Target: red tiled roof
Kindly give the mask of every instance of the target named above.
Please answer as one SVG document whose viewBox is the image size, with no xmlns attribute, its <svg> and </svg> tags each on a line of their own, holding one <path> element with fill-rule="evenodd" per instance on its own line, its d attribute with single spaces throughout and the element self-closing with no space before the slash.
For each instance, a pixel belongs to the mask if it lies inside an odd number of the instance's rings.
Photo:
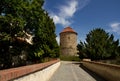
<svg viewBox="0 0 120 81">
<path fill-rule="evenodd" d="M 64 28 L 64 30 L 60 33 L 72 32 L 72 33 L 76 33 L 77 34 L 71 27 L 68 27 Z"/>
</svg>

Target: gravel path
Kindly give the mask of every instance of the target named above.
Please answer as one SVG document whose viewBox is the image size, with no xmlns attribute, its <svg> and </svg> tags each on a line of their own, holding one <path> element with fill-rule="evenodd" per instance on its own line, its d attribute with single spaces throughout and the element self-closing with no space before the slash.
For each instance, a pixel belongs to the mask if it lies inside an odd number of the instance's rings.
<svg viewBox="0 0 120 81">
<path fill-rule="evenodd" d="M 96 75 L 91 74 L 90 72 L 88 73 L 80 67 L 79 68 L 80 64 L 81 63 L 75 62 L 61 61 L 61 64 L 57 71 L 55 72 L 49 81 L 106 81 L 102 79 Z"/>
</svg>

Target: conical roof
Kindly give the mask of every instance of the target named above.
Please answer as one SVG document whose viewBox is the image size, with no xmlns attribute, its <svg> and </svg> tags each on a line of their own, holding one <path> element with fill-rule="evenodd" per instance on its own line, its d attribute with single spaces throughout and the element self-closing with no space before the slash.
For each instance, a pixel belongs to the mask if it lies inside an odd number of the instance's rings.
<svg viewBox="0 0 120 81">
<path fill-rule="evenodd" d="M 64 28 L 64 30 L 59 34 L 63 33 L 70 32 L 72 33 L 76 33 L 77 34 L 71 27 L 68 27 Z"/>
</svg>

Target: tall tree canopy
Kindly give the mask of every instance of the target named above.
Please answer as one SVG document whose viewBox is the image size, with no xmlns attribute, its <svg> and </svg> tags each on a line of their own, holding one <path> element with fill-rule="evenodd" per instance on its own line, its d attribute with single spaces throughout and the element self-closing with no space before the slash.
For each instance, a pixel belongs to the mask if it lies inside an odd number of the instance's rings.
<svg viewBox="0 0 120 81">
<path fill-rule="evenodd" d="M 55 37 L 56 39 L 55 30 L 55 26 L 52 19 L 50 18 L 48 14 L 42 7 L 44 3 L 44 0 L 0 0 L 0 67 L 5 68 L 12 67 L 13 64 L 14 66 L 13 57 L 18 56 L 18 57 L 20 60 L 18 63 L 23 61 L 24 64 L 26 60 L 21 59 L 21 55 L 24 52 L 27 58 L 25 59 L 33 60 L 31 61 L 36 60 L 40 61 L 46 57 L 55 58 L 59 56 L 59 47 L 57 43 Z M 28 43 L 25 39 L 29 38 L 27 35 L 28 34 L 32 36 L 32 44 Z M 19 64 L 20 65 L 23 63 Z"/>
<path fill-rule="evenodd" d="M 119 48 L 119 40 L 116 40 L 115 42 L 113 34 L 109 35 L 109 33 L 108 33 L 102 29 L 101 28 L 97 28 L 95 29 L 94 29 L 87 34 L 86 37 L 86 42 L 84 42 L 84 43 L 80 41 L 80 42 L 77 47 L 78 47 L 80 57 L 83 58 L 89 58 L 93 60 L 108 59 L 115 58 L 115 57 L 120 55 L 119 50 L 118 52 Z"/>
</svg>

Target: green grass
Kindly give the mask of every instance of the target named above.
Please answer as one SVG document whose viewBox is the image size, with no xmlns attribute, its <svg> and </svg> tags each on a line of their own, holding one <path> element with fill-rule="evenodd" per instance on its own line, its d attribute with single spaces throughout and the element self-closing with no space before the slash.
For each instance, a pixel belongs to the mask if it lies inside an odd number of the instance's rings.
<svg viewBox="0 0 120 81">
<path fill-rule="evenodd" d="M 67 61 L 80 61 L 80 58 L 77 56 L 71 56 L 61 55 L 60 58 L 60 60 Z"/>
</svg>

